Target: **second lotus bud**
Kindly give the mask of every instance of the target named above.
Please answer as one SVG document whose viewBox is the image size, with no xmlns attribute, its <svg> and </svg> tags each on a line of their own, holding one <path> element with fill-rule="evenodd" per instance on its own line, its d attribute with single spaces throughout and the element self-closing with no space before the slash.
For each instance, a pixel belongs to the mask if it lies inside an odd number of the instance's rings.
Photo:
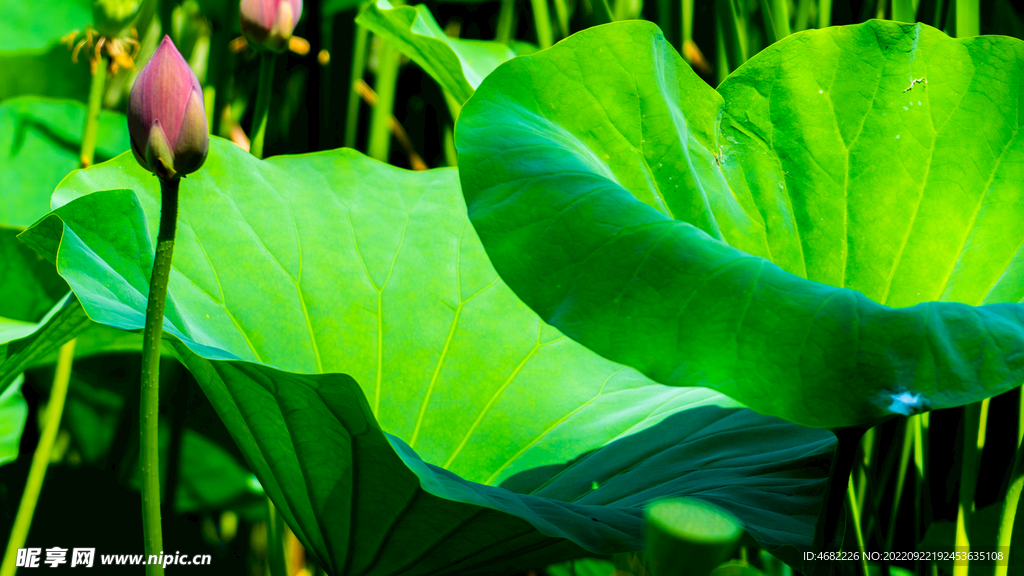
<svg viewBox="0 0 1024 576">
<path fill-rule="evenodd" d="M 202 90 L 197 78 L 169 38 L 165 37 L 150 60 L 138 75 L 131 90 L 128 107 L 128 122 L 132 151 L 141 165 L 164 180 L 172 180 L 199 169 L 206 159 L 209 143 L 208 130 Z"/>
<path fill-rule="evenodd" d="M 302 0 L 242 0 L 240 6 L 240 27 L 248 42 L 252 46 L 278 52 L 286 50 L 296 25 L 301 15 L 302 7 Z"/>
</svg>

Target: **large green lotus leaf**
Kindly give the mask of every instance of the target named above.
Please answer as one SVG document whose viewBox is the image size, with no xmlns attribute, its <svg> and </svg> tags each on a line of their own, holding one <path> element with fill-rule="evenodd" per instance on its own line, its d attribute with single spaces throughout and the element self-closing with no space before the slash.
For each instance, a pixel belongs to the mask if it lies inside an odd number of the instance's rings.
<svg viewBox="0 0 1024 576">
<path fill-rule="evenodd" d="M 57 273 L 52 263 L 46 261 L 16 238 L 21 229 L 0 227 L 0 317 L 25 321 L 35 321 L 42 317 L 59 300 L 68 293 L 68 286 Z"/>
<path fill-rule="evenodd" d="M 92 21 L 91 0 L 36 0 L 29 2 L 18 0 L 0 0 L 0 12 L 4 15 L 0 22 L 0 53 L 19 50 L 43 50 L 52 43 L 74 30 L 82 31 Z"/>
<path fill-rule="evenodd" d="M 335 572 L 398 573 L 406 561 L 421 571 L 441 570 L 444 559 L 481 572 L 591 551 L 604 553 L 641 547 L 641 507 L 653 498 L 687 494 L 707 499 L 733 511 L 765 546 L 796 550 L 809 548 L 835 439 L 832 435 L 759 415 L 710 390 L 664 387 L 590 352 L 543 323 L 498 278 L 469 223 L 454 169 L 408 173 L 346 150 L 260 161 L 216 137 L 204 169 L 184 180 L 165 329 L 246 456 L 249 465 L 308 549 Z M 129 331 L 142 328 L 159 196 L 157 181 L 128 155 L 70 176 L 54 194 L 55 213 L 20 237 L 52 260 L 94 320 Z"/>
<path fill-rule="evenodd" d="M 0 465 L 16 460 L 19 454 L 20 441 L 27 420 L 28 410 L 27 404 L 21 392 L 21 385 L 24 379 L 20 377 L 13 384 L 4 391 L 0 392 Z"/>
<path fill-rule="evenodd" d="M 470 216 L 502 278 L 546 321 L 609 359 L 629 365 L 662 384 L 711 386 L 759 411 L 811 426 L 834 427 L 872 423 L 890 416 L 965 404 L 1019 386 L 1024 378 L 1024 266 L 1024 150 L 1020 127 L 1024 120 L 1024 42 L 999 36 L 954 40 L 929 27 L 874 21 L 862 25 L 805 32 L 770 46 L 729 77 L 716 92 L 700 80 L 649 22 L 623 22 L 586 30 L 544 52 L 505 63 L 484 81 L 461 115 L 457 128 L 460 174 Z"/>
<path fill-rule="evenodd" d="M 516 53 L 509 47 L 499 42 L 448 38 L 425 5 L 393 7 L 385 0 L 367 4 L 356 21 L 393 44 L 401 51 L 423 68 L 448 93 L 460 103 L 467 101 L 482 80 L 500 64 L 514 57 Z"/>
<path fill-rule="evenodd" d="M 85 331 L 92 324 L 78 300 L 69 294 L 59 302 L 37 323 L 0 318 L 0 394 L 4 393 L 21 375 L 25 370 L 38 364 L 48 357 L 52 357 L 60 346 Z"/>
<path fill-rule="evenodd" d="M 44 52 L 30 51 L 0 52 L 0 101 L 22 95 L 35 95 L 56 98 L 67 98 L 83 101 L 87 98 L 90 81 L 89 65 L 82 58 L 77 64 L 71 60 L 71 53 L 64 45 L 56 44 Z"/>
<path fill-rule="evenodd" d="M 85 118 L 85 106 L 79 102 L 51 100 L 37 97 L 20 97 L 3 102 L 0 106 L 0 223 L 15 226 L 28 226 L 49 211 L 51 193 L 66 175 L 80 166 L 79 160 L 82 134 Z M 101 115 L 97 134 L 96 161 L 100 162 L 127 151 L 130 147 L 126 120 L 123 114 L 103 111 Z"/>
</svg>

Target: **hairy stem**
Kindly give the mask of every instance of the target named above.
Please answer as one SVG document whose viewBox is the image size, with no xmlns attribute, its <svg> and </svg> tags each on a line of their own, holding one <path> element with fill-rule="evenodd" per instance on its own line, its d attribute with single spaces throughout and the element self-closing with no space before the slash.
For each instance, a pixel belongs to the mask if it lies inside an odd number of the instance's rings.
<svg viewBox="0 0 1024 576">
<path fill-rule="evenodd" d="M 263 159 L 265 138 L 270 103 L 271 99 L 274 68 L 276 54 L 271 52 L 263 51 L 260 56 L 260 63 L 257 96 L 252 123 L 250 153 L 258 159 Z"/>
<path fill-rule="evenodd" d="M 46 472 L 51 459 L 51 453 L 59 428 L 69 383 L 76 340 L 72 339 L 60 348 L 49 402 L 46 413 L 45 427 L 35 450 L 23 494 L 10 535 L 7 548 L 0 566 L 0 576 L 15 576 L 17 550 L 25 545 Z"/>
<path fill-rule="evenodd" d="M 160 501 L 159 439 L 159 375 L 160 349 L 167 290 L 173 253 L 178 205 L 178 194 L 180 179 L 167 181 L 161 179 L 161 212 L 155 257 L 151 278 L 143 340 L 141 403 L 140 408 L 142 492 L 145 552 L 147 556 L 158 555 L 163 552 Z M 156 576 L 165 573 L 161 565 L 146 565 L 146 576 Z"/>
</svg>

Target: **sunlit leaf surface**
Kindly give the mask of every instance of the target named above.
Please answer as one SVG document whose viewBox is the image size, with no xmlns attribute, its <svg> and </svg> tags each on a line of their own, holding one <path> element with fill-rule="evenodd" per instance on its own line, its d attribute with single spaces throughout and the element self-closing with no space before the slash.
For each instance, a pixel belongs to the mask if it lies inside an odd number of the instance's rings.
<svg viewBox="0 0 1024 576">
<path fill-rule="evenodd" d="M 493 573 L 585 553 L 637 549 L 642 545 L 641 507 L 652 499 L 672 495 L 696 495 L 733 511 L 756 539 L 792 558 L 809 547 L 834 444 L 832 435 L 759 415 L 710 390 L 664 387 L 590 352 L 543 323 L 498 279 L 469 223 L 454 170 L 408 172 L 381 164 L 348 150 L 260 161 L 216 138 L 204 168 L 184 181 L 165 328 L 257 475 L 309 551 L 336 573 Z M 131 331 L 142 328 L 158 206 L 158 182 L 128 155 L 67 178 L 54 196 L 55 213 L 20 238 L 51 258 L 95 321 Z"/>
<path fill-rule="evenodd" d="M 761 412 L 812 426 L 835 427 L 873 423 L 890 416 L 961 405 L 1009 390 L 1024 381 L 1024 246 L 1023 41 L 996 36 L 954 40 L 927 26 L 872 22 L 793 35 L 758 54 L 714 91 L 699 79 L 650 22 L 625 22 L 588 29 L 544 52 L 507 62 L 486 79 L 463 110 L 456 131 L 460 172 L 471 218 L 503 280 L 544 319 L 587 347 L 665 384 L 710 386 Z"/>
</svg>

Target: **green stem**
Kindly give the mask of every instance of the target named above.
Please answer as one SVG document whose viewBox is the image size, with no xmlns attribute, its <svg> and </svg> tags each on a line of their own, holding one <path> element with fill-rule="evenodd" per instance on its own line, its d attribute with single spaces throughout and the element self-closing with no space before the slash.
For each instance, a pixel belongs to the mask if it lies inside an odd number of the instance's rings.
<svg viewBox="0 0 1024 576">
<path fill-rule="evenodd" d="M 362 80 L 365 72 L 366 58 L 366 48 L 368 40 L 368 29 L 356 23 L 356 29 L 353 50 L 346 120 L 345 125 L 345 137 L 343 145 L 348 148 L 355 148 L 358 129 L 360 105 L 360 96 L 355 87 L 357 81 Z"/>
<path fill-rule="evenodd" d="M 1009 556 L 1011 549 L 1014 524 L 1021 494 L 1024 489 L 1024 445 L 1021 440 L 1024 436 L 1024 388 L 1020 389 L 1017 438 L 1017 446 L 1014 463 L 1001 513 L 997 536 L 996 551 L 1004 553 L 1004 562 L 996 564 L 994 576 L 1007 576 Z"/>
<path fill-rule="evenodd" d="M 956 0 L 956 25 L 955 29 L 957 38 L 963 38 L 972 37 L 980 35 L 980 0 Z"/>
<path fill-rule="evenodd" d="M 168 181 L 161 179 L 161 212 L 155 257 L 151 277 L 143 340 L 141 405 L 140 410 L 142 491 L 145 552 L 146 556 L 159 555 L 163 552 L 160 501 L 159 434 L 159 372 L 160 352 L 165 304 L 173 254 L 178 206 L 178 194 L 180 178 Z M 146 564 L 146 576 L 164 575 L 163 566 Z"/>
<path fill-rule="evenodd" d="M 893 0 L 892 11 L 892 21 L 912 23 L 916 21 L 916 9 L 913 0 Z"/>
<path fill-rule="evenodd" d="M 23 494 L 10 535 L 7 548 L 0 566 L 0 576 L 14 576 L 16 569 L 16 558 L 18 549 L 24 547 L 30 528 L 46 472 L 51 459 L 51 453 L 59 428 L 69 384 L 75 345 L 76 340 L 72 339 L 61 347 L 58 358 L 45 421 L 45 427 L 35 450 Z"/>
<path fill-rule="evenodd" d="M 267 498 L 268 512 L 268 539 L 269 565 L 271 576 L 287 576 L 284 543 L 284 524 L 283 517 L 277 512 L 275 507 L 269 497 Z"/>
<path fill-rule="evenodd" d="M 568 37 L 570 33 L 569 28 L 569 15 L 567 6 L 565 0 L 553 0 L 556 16 L 559 26 L 559 30 L 561 37 Z"/>
<path fill-rule="evenodd" d="M 826 497 L 817 519 L 812 549 L 833 552 L 838 551 L 842 539 L 839 533 L 839 527 L 843 518 L 848 496 L 849 485 L 861 439 L 865 431 L 863 427 L 852 427 L 832 431 L 838 440 L 836 451 L 833 458 L 825 490 Z M 832 563 L 827 561 L 816 561 L 811 565 L 809 576 L 816 576 L 820 574 L 832 574 Z"/>
<path fill-rule="evenodd" d="M 725 45 L 725 36 L 723 30 L 722 18 L 716 16 L 715 20 L 716 48 L 716 76 L 717 84 L 720 85 L 724 82 L 730 73 L 730 67 L 727 52 Z"/>
<path fill-rule="evenodd" d="M 368 155 L 383 162 L 388 162 L 392 136 L 391 121 L 394 105 L 400 61 L 400 54 L 398 50 L 381 37 L 381 49 L 379 53 L 374 86 L 378 99 L 372 110 L 369 130 Z"/>
<path fill-rule="evenodd" d="M 886 550 L 891 550 L 895 534 L 894 530 L 907 472 L 914 447 L 916 435 L 914 430 L 918 414 L 903 420 L 901 424 L 903 431 L 903 441 L 896 483 L 886 536 Z"/>
<path fill-rule="evenodd" d="M 876 6 L 876 11 L 875 18 L 884 20 L 887 6 L 887 0 L 879 0 Z"/>
<path fill-rule="evenodd" d="M 106 81 L 107 58 L 102 55 L 97 65 L 96 73 L 92 75 L 88 100 L 88 104 L 80 152 L 80 163 L 82 168 L 93 166 L 99 119 L 102 107 L 102 102 Z"/>
<path fill-rule="evenodd" d="M 874 453 L 876 429 L 871 427 L 865 433 L 861 442 L 863 457 L 858 468 L 856 501 L 858 509 L 863 514 L 869 471 L 874 472 L 874 461 L 873 457 Z"/>
<path fill-rule="evenodd" d="M 826 28 L 831 26 L 832 3 L 831 0 L 821 0 L 818 7 L 818 28 Z"/>
<path fill-rule="evenodd" d="M 331 96 L 331 74 L 333 65 L 329 57 L 333 47 L 334 27 L 335 16 L 326 16 L 321 18 L 320 33 L 320 40 L 321 50 L 325 50 L 328 57 L 325 61 L 318 59 L 320 66 L 320 103 L 320 115 L 319 120 L 322 127 L 319 136 L 319 146 L 322 151 L 335 147 L 336 137 L 330 120 Z"/>
<path fill-rule="evenodd" d="M 810 11 L 811 0 L 798 0 L 797 11 L 794 28 L 794 32 L 799 32 L 807 29 L 810 19 L 809 15 Z"/>
<path fill-rule="evenodd" d="M 852 480 L 848 484 L 846 499 L 847 507 L 853 526 L 859 551 L 862 576 L 870 576 L 866 552 L 863 534 L 861 530 L 860 514 L 856 500 L 856 496 Z"/>
<path fill-rule="evenodd" d="M 530 0 L 538 42 L 540 49 L 550 48 L 553 43 L 553 35 L 551 27 L 551 20 L 547 0 Z"/>
<path fill-rule="evenodd" d="M 716 0 L 715 8 L 722 31 L 730 71 L 737 70 L 747 59 L 741 36 L 739 17 L 732 0 Z"/>
<path fill-rule="evenodd" d="M 761 0 L 761 10 L 766 31 L 770 39 L 774 42 L 782 39 L 791 34 L 787 4 L 785 0 Z"/>
<path fill-rule="evenodd" d="M 512 40 L 515 23 L 515 15 L 516 0 L 501 0 L 499 16 L 497 27 L 495 40 L 504 44 L 509 44 Z"/>
<path fill-rule="evenodd" d="M 262 159 L 264 154 L 264 147 L 269 109 L 271 101 L 274 67 L 276 54 L 263 50 L 260 55 L 260 64 L 258 82 L 257 95 L 252 122 L 250 152 L 255 158 Z"/>
<path fill-rule="evenodd" d="M 961 474 L 959 488 L 959 499 L 954 550 L 958 552 L 970 552 L 970 540 L 968 532 L 969 515 L 974 511 L 974 499 L 977 479 L 978 463 L 980 453 L 979 444 L 984 445 L 984 432 L 982 426 L 982 403 L 974 403 L 964 407 L 963 421 L 963 455 L 961 461 Z M 953 576 L 967 576 L 969 567 L 968 562 L 954 563 Z"/>
<path fill-rule="evenodd" d="M 693 30 L 694 8 L 694 0 L 682 0 L 682 39 L 684 43 L 693 41 Z"/>
</svg>

